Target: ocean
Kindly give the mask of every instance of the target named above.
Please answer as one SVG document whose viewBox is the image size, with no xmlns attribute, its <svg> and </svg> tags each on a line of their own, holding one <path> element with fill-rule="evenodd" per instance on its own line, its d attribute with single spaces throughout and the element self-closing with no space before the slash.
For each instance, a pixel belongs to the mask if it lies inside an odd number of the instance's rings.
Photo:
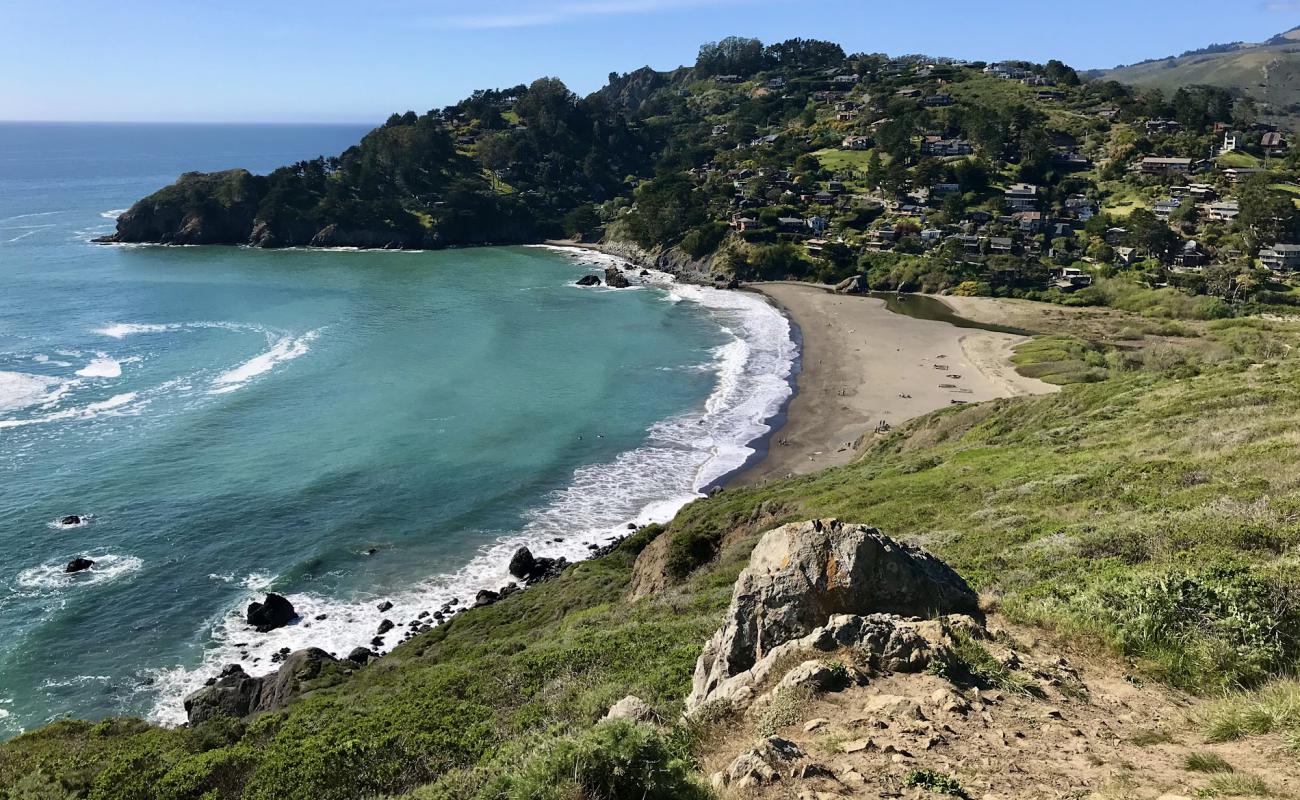
<svg viewBox="0 0 1300 800">
<path fill-rule="evenodd" d="M 788 397 L 797 350 L 787 318 L 755 295 L 673 284 L 663 275 L 627 290 L 581 289 L 573 281 L 612 260 L 590 252 L 518 247 L 420 253 L 94 245 L 126 206 L 185 172 L 242 166 L 261 172 L 300 159 L 339 152 L 365 133 L 359 126 L 0 124 L 0 739 L 64 716 L 139 715 L 168 725 L 184 721 L 181 699 L 226 663 L 240 661 L 251 674 L 269 672 L 278 649 L 317 646 L 340 655 L 371 640 L 384 617 L 398 624 L 507 581 L 506 562 L 518 544 L 574 561 L 635 523 L 663 520 L 745 461 Z M 243 622 L 243 609 L 268 590 L 286 594 L 301 613 L 298 624 L 258 635 Z M 80 555 L 96 561 L 85 573 L 64 574 L 64 564 Z"/>
</svg>

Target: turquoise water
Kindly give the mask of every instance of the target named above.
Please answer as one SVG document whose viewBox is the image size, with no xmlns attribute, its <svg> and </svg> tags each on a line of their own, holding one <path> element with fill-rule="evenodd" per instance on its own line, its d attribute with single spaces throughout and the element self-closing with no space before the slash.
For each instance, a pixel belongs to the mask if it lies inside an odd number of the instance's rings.
<svg viewBox="0 0 1300 800">
<path fill-rule="evenodd" d="M 794 350 L 785 318 L 752 296 L 655 282 L 625 290 L 578 290 L 572 281 L 609 261 L 602 256 L 537 248 L 502 248 L 424 253 L 97 246 L 87 240 L 111 229 L 115 213 L 182 171 L 243 165 L 258 170 L 344 148 L 362 133 L 351 127 L 71 126 L 0 125 L 0 617 L 0 735 L 7 736 L 62 715 L 142 714 L 166 723 L 183 720 L 179 699 L 225 662 L 241 660 L 254 673 L 272 670 L 270 654 L 282 647 L 320 646 L 340 653 L 369 641 L 384 616 L 402 625 L 422 611 L 506 582 L 504 560 L 521 541 L 543 554 L 576 558 L 634 521 L 662 519 L 745 460 L 786 397 Z M 246 603 L 269 588 L 291 597 L 304 621 L 270 634 L 253 633 L 239 618 Z M 81 554 L 97 561 L 88 574 L 64 575 L 63 564 Z M 56 521 L 66 513 L 90 516 L 86 525 L 65 528 Z M 386 615 L 374 608 L 383 599 L 396 604 Z"/>
</svg>

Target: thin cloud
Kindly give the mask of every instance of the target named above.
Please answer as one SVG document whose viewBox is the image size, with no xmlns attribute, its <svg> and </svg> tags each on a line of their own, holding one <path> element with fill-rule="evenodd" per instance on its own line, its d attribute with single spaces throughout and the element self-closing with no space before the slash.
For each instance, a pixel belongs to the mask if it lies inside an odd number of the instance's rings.
<svg viewBox="0 0 1300 800">
<path fill-rule="evenodd" d="M 1261 4 L 1262 9 L 1271 13 L 1300 13 L 1300 0 L 1270 0 Z"/>
<path fill-rule="evenodd" d="M 590 2 L 573 2 L 554 5 L 543 10 L 533 9 L 524 9 L 468 15 L 451 15 L 430 19 L 430 24 L 439 27 L 467 30 L 483 30 L 548 26 L 588 17 L 625 15 L 651 13 L 715 5 L 729 4 L 735 0 L 599 0 Z"/>
</svg>

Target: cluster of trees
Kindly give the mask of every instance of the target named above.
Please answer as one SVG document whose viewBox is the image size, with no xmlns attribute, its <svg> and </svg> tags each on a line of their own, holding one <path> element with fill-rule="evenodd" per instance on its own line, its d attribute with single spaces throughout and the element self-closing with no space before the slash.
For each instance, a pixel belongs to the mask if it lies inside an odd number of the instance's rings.
<svg viewBox="0 0 1300 800">
<path fill-rule="evenodd" d="M 705 77 L 728 74 L 749 77 L 761 71 L 779 68 L 814 68 L 841 65 L 847 57 L 841 46 L 832 42 L 810 39 L 795 38 L 766 46 L 758 39 L 731 36 L 717 42 L 705 43 L 699 50 L 695 66 L 696 76 Z"/>
</svg>

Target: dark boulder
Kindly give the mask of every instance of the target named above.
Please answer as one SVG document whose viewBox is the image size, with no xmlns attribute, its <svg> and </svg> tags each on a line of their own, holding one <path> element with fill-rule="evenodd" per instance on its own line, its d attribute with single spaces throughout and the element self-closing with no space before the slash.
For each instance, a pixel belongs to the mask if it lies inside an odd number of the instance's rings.
<svg viewBox="0 0 1300 800">
<path fill-rule="evenodd" d="M 378 627 L 377 634 L 381 636 L 394 628 L 395 625 L 391 620 L 385 619 L 381 621 Z"/>
<path fill-rule="evenodd" d="M 393 603 L 390 601 L 384 601 L 377 607 L 380 612 L 386 612 L 393 608 Z"/>
<path fill-rule="evenodd" d="M 482 589 L 476 595 L 473 607 L 479 607 L 491 605 L 499 600 L 500 596 L 497 592 L 487 589 Z"/>
<path fill-rule="evenodd" d="M 555 577 L 568 566 L 568 562 L 563 558 L 534 557 L 528 547 L 520 547 L 513 556 L 509 565 L 509 571 L 512 576 L 520 579 L 529 585 Z"/>
<path fill-rule="evenodd" d="M 509 563 L 508 568 L 509 573 L 516 578 L 525 579 L 531 574 L 536 567 L 536 560 L 527 546 L 517 548 Z"/>
<path fill-rule="evenodd" d="M 623 272 L 616 267 L 611 266 L 605 269 L 605 281 L 606 285 L 612 288 L 628 288 L 631 284 Z"/>
<path fill-rule="evenodd" d="M 246 616 L 247 622 L 263 633 L 282 627 L 297 618 L 297 614 L 290 602 L 283 596 L 270 592 L 262 603 L 254 602 L 248 606 Z"/>
<path fill-rule="evenodd" d="M 95 563 L 93 560 L 82 557 L 77 557 L 68 562 L 65 568 L 65 573 L 76 573 L 90 569 Z"/>
<path fill-rule="evenodd" d="M 601 284 L 601 279 L 595 275 L 585 275 L 576 282 L 576 285 L 585 287 L 600 286 Z"/>
<path fill-rule="evenodd" d="M 79 515 L 67 515 L 60 520 L 61 524 L 66 526 L 79 525 L 84 521 Z"/>
<path fill-rule="evenodd" d="M 351 650 L 347 656 L 347 660 L 360 665 L 365 665 L 371 660 L 377 658 L 377 655 L 369 649 L 364 647 L 356 647 Z"/>
</svg>

